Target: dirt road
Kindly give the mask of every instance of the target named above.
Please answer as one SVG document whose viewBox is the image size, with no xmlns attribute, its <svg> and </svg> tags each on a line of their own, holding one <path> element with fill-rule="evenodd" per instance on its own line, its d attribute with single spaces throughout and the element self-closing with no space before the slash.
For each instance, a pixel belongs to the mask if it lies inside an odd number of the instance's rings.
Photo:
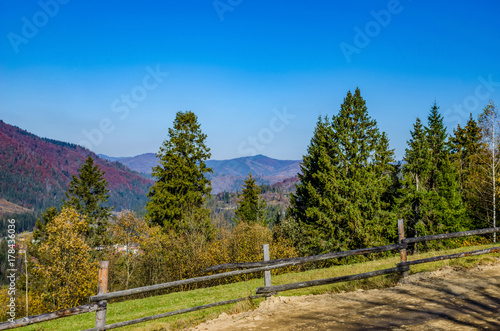
<svg viewBox="0 0 500 331">
<path fill-rule="evenodd" d="M 447 267 L 434 272 L 411 275 L 397 286 L 389 289 L 359 291 L 348 293 L 295 297 L 274 297 L 262 303 L 257 310 L 231 315 L 223 314 L 216 319 L 192 328 L 194 330 L 365 330 L 500 330 L 500 262 L 492 266 L 482 266 L 466 271 Z"/>
</svg>

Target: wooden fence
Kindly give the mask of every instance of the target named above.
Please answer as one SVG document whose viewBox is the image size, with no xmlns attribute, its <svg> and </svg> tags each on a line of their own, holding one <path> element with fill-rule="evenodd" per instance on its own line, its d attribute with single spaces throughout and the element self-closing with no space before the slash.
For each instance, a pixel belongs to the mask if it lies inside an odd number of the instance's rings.
<svg viewBox="0 0 500 331">
<path fill-rule="evenodd" d="M 420 242 L 486 234 L 500 232 L 500 228 L 493 228 L 411 238 L 405 238 L 403 220 L 398 220 L 399 243 L 391 245 L 311 256 L 273 260 L 269 260 L 268 244 L 264 245 L 264 257 L 263 261 L 224 264 L 210 267 L 203 272 L 212 272 L 221 270 L 238 269 L 217 274 L 192 278 L 137 288 L 107 293 L 108 261 L 101 262 L 99 273 L 98 294 L 90 298 L 90 304 L 40 315 L 32 316 L 12 322 L 5 322 L 0 324 L 0 330 L 5 330 L 83 313 L 96 312 L 95 327 L 87 330 L 107 330 L 140 323 L 161 318 L 243 301 L 265 297 L 284 291 L 308 287 L 362 279 L 395 273 L 400 273 L 406 277 L 411 265 L 470 256 L 500 252 L 500 247 L 494 247 L 486 249 L 433 257 L 419 260 L 407 261 L 406 251 L 408 244 Z M 106 324 L 107 301 L 112 299 L 190 284 L 263 271 L 265 272 L 265 286 L 256 289 L 256 295 L 248 297 L 240 298 L 172 311 L 152 316 L 111 324 Z M 351 275 L 272 286 L 270 270 L 329 259 L 389 251 L 400 250 L 401 261 L 396 267 L 359 274 Z"/>
</svg>

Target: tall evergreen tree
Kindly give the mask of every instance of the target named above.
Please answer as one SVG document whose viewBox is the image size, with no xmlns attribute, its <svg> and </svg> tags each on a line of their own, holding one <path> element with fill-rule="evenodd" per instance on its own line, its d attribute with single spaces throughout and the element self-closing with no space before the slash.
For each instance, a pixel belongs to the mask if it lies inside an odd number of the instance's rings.
<svg viewBox="0 0 500 331">
<path fill-rule="evenodd" d="M 405 164 L 403 170 L 403 179 L 399 203 L 403 218 L 406 220 L 406 231 L 409 236 L 419 236 L 437 233 L 452 232 L 464 230 L 468 227 L 465 217 L 465 210 L 460 195 L 458 175 L 450 159 L 450 148 L 448 138 L 438 106 L 434 102 L 428 117 L 428 124 L 424 129 L 418 118 L 415 124 L 405 154 Z"/>
<path fill-rule="evenodd" d="M 91 247 L 96 247 L 102 245 L 106 245 L 109 243 L 108 228 L 108 221 L 111 216 L 111 210 L 115 207 L 105 207 L 104 205 L 107 201 L 109 197 L 108 183 L 104 176 L 104 172 L 100 170 L 97 164 L 95 164 L 92 157 L 88 156 L 85 162 L 79 170 L 79 176 L 73 175 L 63 204 L 64 207 L 73 209 L 78 213 L 87 217 L 89 224 L 89 228 L 85 234 Z"/>
<path fill-rule="evenodd" d="M 210 233 L 213 227 L 210 221 L 210 211 L 205 206 L 206 197 L 210 195 L 211 187 L 209 179 L 205 176 L 213 170 L 206 166 L 206 161 L 211 157 L 210 150 L 205 144 L 206 134 L 203 134 L 197 120 L 197 116 L 191 111 L 186 112 L 178 112 L 174 121 L 174 126 L 168 130 L 168 139 L 164 141 L 157 155 L 159 163 L 153 170 L 152 174 L 156 179 L 156 183 L 150 190 L 148 195 L 150 199 L 147 204 L 147 218 L 154 223 L 161 225 L 166 229 L 173 230 L 179 233 L 194 231 L 200 231 L 204 233 Z"/>
<path fill-rule="evenodd" d="M 483 141 L 481 129 L 471 114 L 467 124 L 462 128 L 459 124 L 454 131 L 454 135 L 450 137 L 452 157 L 453 163 L 459 174 L 460 191 L 466 210 L 467 219 L 470 219 L 472 228 L 482 228 L 486 226 L 483 223 L 484 202 L 482 197 L 485 187 L 484 179 L 485 171 L 485 167 L 488 163 L 485 157 L 487 154 Z"/>
<path fill-rule="evenodd" d="M 425 209 L 427 202 L 429 189 L 428 185 L 432 162 L 431 163 L 429 147 L 425 131 L 419 118 L 417 118 L 416 122 L 413 126 L 413 131 L 411 131 L 411 139 L 407 142 L 409 147 L 405 150 L 404 165 L 402 170 L 403 176 L 401 197 L 399 201 L 400 206 L 400 210 L 405 221 L 406 230 L 405 232 L 408 237 L 419 236 L 418 228 L 427 223 L 424 219 Z"/>
<path fill-rule="evenodd" d="M 430 189 L 435 190 L 437 189 L 438 182 L 438 178 L 444 165 L 443 164 L 448 158 L 449 148 L 448 148 L 446 128 L 443 123 L 443 118 L 439 112 L 439 108 L 435 101 L 428 116 L 428 125 L 425 129 L 431 162 L 434 166 L 430 168 L 429 181 Z"/>
<path fill-rule="evenodd" d="M 301 165 L 302 172 L 296 193 L 291 196 L 290 214 L 297 219 L 307 239 L 304 245 L 310 251 L 317 253 L 335 250 L 344 250 L 371 246 L 389 242 L 395 234 L 396 224 L 389 225 L 395 221 L 386 195 L 392 184 L 392 174 L 393 150 L 389 149 L 387 136 L 377 128 L 376 121 L 369 117 L 366 105 L 358 88 L 354 94 L 348 93 L 338 114 L 332 118 L 331 122 L 326 119 L 319 119 L 310 145 Z"/>
<path fill-rule="evenodd" d="M 482 141 L 482 134 L 481 129 L 478 124 L 474 119 L 471 112 L 468 122 L 463 128 L 458 124 L 456 129 L 454 129 L 454 135 L 450 138 L 452 158 L 459 173 L 459 179 L 462 195 L 467 194 L 468 181 L 470 180 L 471 174 L 471 168 L 473 167 L 478 155 L 484 153 L 484 144 Z"/>
<path fill-rule="evenodd" d="M 265 225 L 267 222 L 265 210 L 266 206 L 266 201 L 260 197 L 261 189 L 257 184 L 250 171 L 249 176 L 245 180 L 242 186 L 242 193 L 237 202 L 238 206 L 235 212 L 237 223 L 244 221 L 249 224 L 261 224 Z"/>
</svg>

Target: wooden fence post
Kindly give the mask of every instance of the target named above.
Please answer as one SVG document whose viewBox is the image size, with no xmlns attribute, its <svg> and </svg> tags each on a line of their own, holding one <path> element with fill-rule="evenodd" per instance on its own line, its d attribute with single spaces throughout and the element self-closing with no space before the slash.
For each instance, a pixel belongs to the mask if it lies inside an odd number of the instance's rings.
<svg viewBox="0 0 500 331">
<path fill-rule="evenodd" d="M 269 245 L 264 243 L 263 248 L 264 261 L 269 261 L 270 259 L 269 249 Z M 264 276 L 265 286 L 271 286 L 271 273 L 268 269 L 268 271 L 264 271 Z M 267 296 L 266 299 L 267 301 Z"/>
<path fill-rule="evenodd" d="M 100 261 L 100 265 L 98 283 L 98 294 L 103 294 L 108 292 L 108 273 L 109 261 Z M 99 330 L 103 330 L 106 325 L 106 314 L 107 310 L 105 308 L 104 310 L 98 311 L 96 313 L 95 327 Z M 99 301 L 99 304 L 107 304 L 107 300 L 102 300 L 104 301 Z"/>
<path fill-rule="evenodd" d="M 404 227 L 404 221 L 403 219 L 399 219 L 398 222 L 398 229 L 399 243 L 401 243 L 404 238 L 405 240 Z M 407 262 L 407 255 L 406 248 L 402 248 L 400 251 L 400 254 L 401 262 Z M 404 271 L 403 273 L 403 277 L 407 277 L 408 275 L 408 271 Z"/>
</svg>

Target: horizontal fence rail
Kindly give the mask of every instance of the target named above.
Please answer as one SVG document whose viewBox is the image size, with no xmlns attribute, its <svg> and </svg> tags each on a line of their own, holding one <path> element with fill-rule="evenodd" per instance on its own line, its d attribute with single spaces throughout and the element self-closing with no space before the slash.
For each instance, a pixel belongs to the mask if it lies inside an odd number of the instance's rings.
<svg viewBox="0 0 500 331">
<path fill-rule="evenodd" d="M 446 239 L 469 236 L 485 234 L 500 232 L 500 227 L 496 228 L 492 228 L 476 230 L 467 231 L 444 234 L 431 235 L 419 237 L 402 239 L 401 243 L 414 243 L 433 240 Z"/>
<path fill-rule="evenodd" d="M 500 246 L 491 248 L 480 250 L 465 252 L 453 254 L 439 256 L 428 258 L 410 261 L 398 263 L 398 266 L 407 266 L 433 262 L 450 259 L 452 259 L 470 256 L 475 256 L 484 254 L 495 253 L 500 252 Z"/>
<path fill-rule="evenodd" d="M 15 322 L 8 322 L 0 323 L 0 330 L 5 330 L 20 327 L 52 320 L 64 317 L 72 316 L 81 314 L 86 313 L 100 311 L 106 309 L 106 304 L 96 303 L 84 305 L 67 309 L 65 309 L 49 313 L 32 316 L 14 321 Z"/>
<path fill-rule="evenodd" d="M 262 287 L 256 288 L 256 294 L 279 292 L 309 287 L 316 286 L 331 284 L 341 282 L 364 279 L 393 273 L 403 272 L 409 270 L 409 266 L 398 266 L 400 267 L 393 268 L 374 271 L 360 274 L 343 276 L 336 277 L 324 279 L 301 282 L 279 285 Z"/>
<path fill-rule="evenodd" d="M 217 279 L 239 275 L 270 270 L 284 267 L 294 265 L 294 263 L 290 262 L 265 267 L 242 270 L 238 270 L 214 275 L 205 276 L 182 280 L 159 284 L 137 288 L 132 289 L 113 292 L 93 296 L 89 297 L 91 302 L 97 302 L 102 300 L 106 300 L 128 296 L 136 294 L 144 293 L 156 290 L 164 289 L 196 283 Z"/>
<path fill-rule="evenodd" d="M 381 252 L 399 249 L 406 246 L 403 244 L 395 244 L 385 246 L 370 248 L 366 248 L 348 251 L 329 253 L 327 254 L 296 258 L 287 259 L 286 262 L 276 263 L 281 260 L 274 260 L 258 262 L 266 265 L 263 266 L 249 269 L 232 271 L 213 275 L 205 276 L 165 283 L 148 286 L 126 290 L 119 291 L 103 294 L 90 297 L 90 301 L 94 302 L 133 295 L 147 292 L 180 286 L 195 283 L 239 275 L 270 270 L 301 264 L 328 259 L 364 254 Z M 246 263 L 244 264 L 249 264 L 254 262 Z"/>
<path fill-rule="evenodd" d="M 232 263 L 212 266 L 202 271 L 205 272 L 209 272 L 227 269 L 246 268 L 262 267 L 271 265 L 293 263 L 288 265 L 294 265 L 301 264 L 329 259 L 346 257 L 365 254 L 383 252 L 400 249 L 407 246 L 404 244 L 393 244 L 391 245 L 369 248 L 363 248 L 354 250 L 329 253 L 325 254 L 302 257 L 280 259 L 265 261 L 248 262 L 238 263 Z"/>
<path fill-rule="evenodd" d="M 128 321 L 120 322 L 112 324 L 107 325 L 103 328 L 95 328 L 84 330 L 88 331 L 107 330 L 117 328 L 140 323 L 148 321 L 167 317 L 191 312 L 210 308 L 239 302 L 247 300 L 251 300 L 261 298 L 267 295 L 256 295 L 253 296 L 235 299 L 214 303 L 188 308 L 146 317 Z"/>
</svg>

